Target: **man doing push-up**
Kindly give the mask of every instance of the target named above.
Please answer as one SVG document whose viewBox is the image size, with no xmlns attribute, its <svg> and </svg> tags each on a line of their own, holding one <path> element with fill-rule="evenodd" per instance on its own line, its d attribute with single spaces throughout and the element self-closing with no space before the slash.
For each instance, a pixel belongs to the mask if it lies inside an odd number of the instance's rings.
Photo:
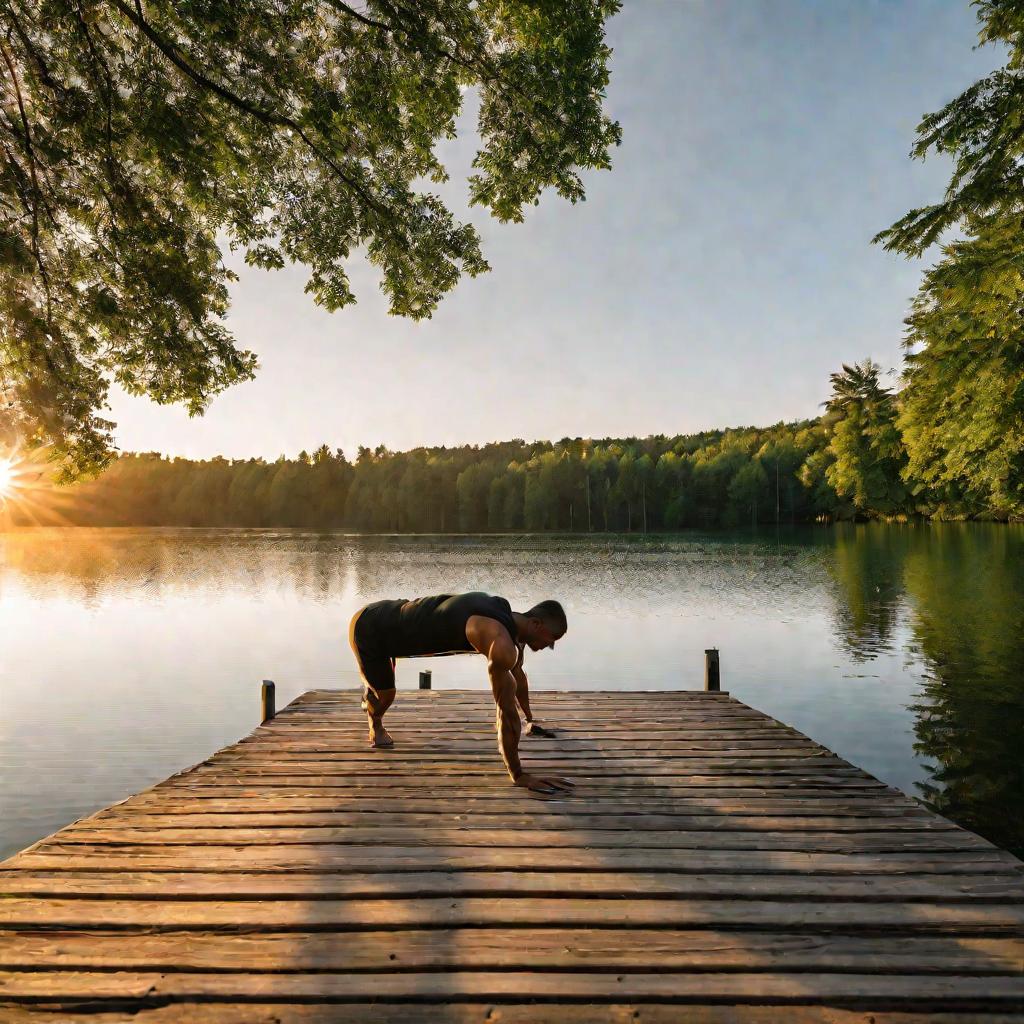
<svg viewBox="0 0 1024 1024">
<path fill-rule="evenodd" d="M 396 658 L 479 652 L 488 658 L 488 673 L 497 709 L 498 750 L 515 785 L 539 792 L 565 792 L 572 787 L 566 780 L 530 775 L 522 770 L 518 750 L 522 730 L 517 703 L 526 717 L 528 735 L 553 735 L 534 722 L 529 701 L 528 679 L 523 668 L 524 645 L 535 651 L 550 648 L 567 633 L 565 611 L 556 600 L 543 601 L 524 613 L 514 612 L 506 599 L 476 591 L 457 595 L 439 595 L 410 600 L 382 600 L 363 607 L 351 620 L 349 638 L 365 685 L 364 706 L 369 719 L 369 742 L 376 747 L 390 747 L 394 743 L 383 724 L 383 716 L 395 699 L 395 662 Z"/>
</svg>

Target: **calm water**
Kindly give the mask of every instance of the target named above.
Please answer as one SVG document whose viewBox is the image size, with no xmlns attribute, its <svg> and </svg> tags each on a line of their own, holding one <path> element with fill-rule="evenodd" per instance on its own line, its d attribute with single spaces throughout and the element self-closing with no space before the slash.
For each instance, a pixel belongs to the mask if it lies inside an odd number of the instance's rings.
<svg viewBox="0 0 1024 1024">
<path fill-rule="evenodd" d="M 344 635 L 351 613 L 368 600 L 472 589 L 501 593 L 518 609 L 551 595 L 565 602 L 571 629 L 559 648 L 527 658 L 533 689 L 701 687 L 705 647 L 721 648 L 723 682 L 738 698 L 792 724 L 887 782 L 925 799 L 970 829 L 1024 854 L 1024 526 L 950 524 L 922 526 L 865 526 L 665 537 L 357 537 L 289 531 L 128 530 L 42 530 L 0 534 L 0 858 L 70 821 L 157 781 L 249 731 L 257 723 L 259 680 L 274 678 L 280 705 L 310 687 L 354 687 L 358 681 Z M 483 659 L 467 657 L 399 663 L 399 687 L 414 687 L 419 669 L 432 667 L 435 687 L 487 687 Z"/>
</svg>

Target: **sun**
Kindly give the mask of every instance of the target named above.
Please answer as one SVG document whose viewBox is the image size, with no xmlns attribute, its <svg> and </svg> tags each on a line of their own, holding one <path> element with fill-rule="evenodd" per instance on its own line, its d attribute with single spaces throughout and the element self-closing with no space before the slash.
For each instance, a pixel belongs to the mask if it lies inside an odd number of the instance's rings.
<svg viewBox="0 0 1024 1024">
<path fill-rule="evenodd" d="M 14 492 L 17 487 L 17 479 L 18 473 L 15 465 L 10 459 L 0 458 L 0 500 L 8 497 Z"/>
<path fill-rule="evenodd" d="M 14 525 L 65 525 L 66 518 L 62 506 L 70 502 L 71 496 L 55 501 L 52 480 L 45 463 L 45 453 L 23 452 L 7 448 L 7 454 L 0 455 L 0 530 L 5 530 Z"/>
</svg>

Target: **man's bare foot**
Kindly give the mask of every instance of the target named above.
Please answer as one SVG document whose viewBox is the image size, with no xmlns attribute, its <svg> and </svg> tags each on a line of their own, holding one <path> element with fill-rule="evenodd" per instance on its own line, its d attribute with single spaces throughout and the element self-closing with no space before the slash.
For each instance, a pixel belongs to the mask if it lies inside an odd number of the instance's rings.
<svg viewBox="0 0 1024 1024">
<path fill-rule="evenodd" d="M 371 722 L 369 733 L 369 741 L 370 745 L 376 748 L 387 748 L 394 746 L 394 741 L 382 724 L 375 724 Z"/>
</svg>

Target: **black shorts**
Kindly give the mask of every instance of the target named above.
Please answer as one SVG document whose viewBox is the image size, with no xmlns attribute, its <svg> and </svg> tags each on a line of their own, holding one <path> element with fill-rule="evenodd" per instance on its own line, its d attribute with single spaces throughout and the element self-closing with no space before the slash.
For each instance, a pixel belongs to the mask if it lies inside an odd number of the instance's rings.
<svg viewBox="0 0 1024 1024">
<path fill-rule="evenodd" d="M 384 648 L 379 637 L 372 628 L 372 624 L 363 616 L 364 608 L 353 617 L 350 625 L 349 640 L 361 674 L 366 683 L 375 691 L 395 689 L 395 660 Z"/>
</svg>

